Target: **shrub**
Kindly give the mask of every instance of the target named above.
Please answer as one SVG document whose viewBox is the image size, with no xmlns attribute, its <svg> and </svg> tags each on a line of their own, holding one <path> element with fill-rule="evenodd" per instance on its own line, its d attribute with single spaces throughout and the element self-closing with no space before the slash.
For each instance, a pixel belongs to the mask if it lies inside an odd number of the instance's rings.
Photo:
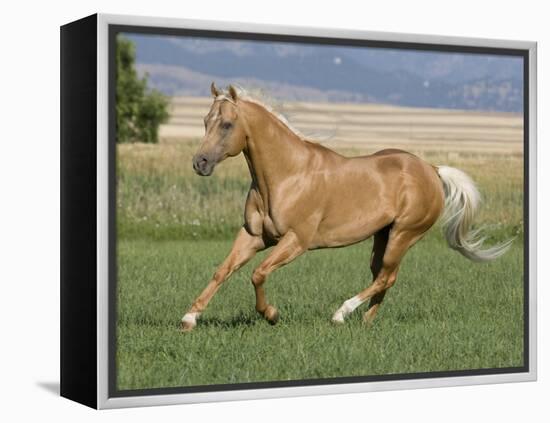
<svg viewBox="0 0 550 423">
<path fill-rule="evenodd" d="M 168 98 L 158 91 L 147 87 L 147 76 L 140 78 L 135 68 L 135 46 L 131 41 L 118 35 L 117 41 L 116 64 L 116 139 L 118 143 L 140 142 L 149 143 L 158 143 L 158 127 L 168 119 Z"/>
</svg>

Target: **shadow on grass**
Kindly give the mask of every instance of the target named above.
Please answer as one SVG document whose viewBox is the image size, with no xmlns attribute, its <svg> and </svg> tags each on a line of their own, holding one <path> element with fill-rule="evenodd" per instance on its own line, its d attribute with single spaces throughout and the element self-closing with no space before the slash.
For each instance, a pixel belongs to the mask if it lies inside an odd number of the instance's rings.
<svg viewBox="0 0 550 423">
<path fill-rule="evenodd" d="M 230 318 L 206 317 L 199 319 L 198 325 L 205 327 L 210 327 L 224 329 L 233 329 L 244 326 L 253 326 L 257 324 L 260 320 L 264 321 L 263 320 L 260 315 L 253 315 L 245 313 L 241 313 L 237 315 Z"/>
</svg>

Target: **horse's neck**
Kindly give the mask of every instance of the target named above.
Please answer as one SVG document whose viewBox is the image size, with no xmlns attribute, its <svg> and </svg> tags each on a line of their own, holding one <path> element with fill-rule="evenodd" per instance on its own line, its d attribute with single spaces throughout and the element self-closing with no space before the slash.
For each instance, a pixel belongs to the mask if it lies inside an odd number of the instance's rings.
<svg viewBox="0 0 550 423">
<path fill-rule="evenodd" d="M 271 113 L 256 105 L 254 109 L 254 116 L 247 119 L 249 132 L 246 147 L 244 151 L 252 178 L 258 188 L 266 206 L 269 205 L 270 192 L 286 179 L 295 175 L 303 169 L 308 157 L 308 145 L 303 141 L 283 123 Z"/>
</svg>

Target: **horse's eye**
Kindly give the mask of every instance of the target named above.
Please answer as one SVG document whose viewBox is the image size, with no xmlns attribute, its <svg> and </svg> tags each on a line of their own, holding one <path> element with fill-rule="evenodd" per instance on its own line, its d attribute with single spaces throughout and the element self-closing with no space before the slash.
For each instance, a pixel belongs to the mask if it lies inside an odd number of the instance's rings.
<svg viewBox="0 0 550 423">
<path fill-rule="evenodd" d="M 232 124 L 231 122 L 226 122 L 222 123 L 222 129 L 227 130 L 231 129 L 233 125 Z"/>
</svg>

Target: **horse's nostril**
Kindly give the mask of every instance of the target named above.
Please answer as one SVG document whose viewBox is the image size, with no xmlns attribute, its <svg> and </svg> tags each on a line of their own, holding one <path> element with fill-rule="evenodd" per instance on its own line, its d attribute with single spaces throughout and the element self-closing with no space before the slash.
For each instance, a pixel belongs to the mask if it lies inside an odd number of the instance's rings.
<svg viewBox="0 0 550 423">
<path fill-rule="evenodd" d="M 204 174 L 209 165 L 209 160 L 206 155 L 202 154 L 199 155 L 194 157 L 193 160 L 193 168 L 197 173 Z"/>
</svg>

